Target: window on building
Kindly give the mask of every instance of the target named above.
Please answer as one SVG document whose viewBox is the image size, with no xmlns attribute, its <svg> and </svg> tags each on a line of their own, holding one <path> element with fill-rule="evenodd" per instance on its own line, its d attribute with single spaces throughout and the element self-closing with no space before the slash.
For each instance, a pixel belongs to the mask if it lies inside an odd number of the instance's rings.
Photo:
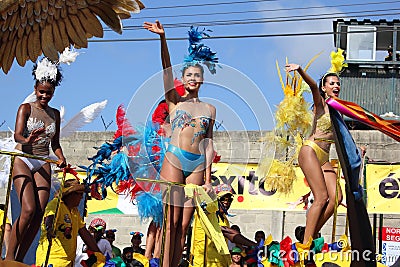
<svg viewBox="0 0 400 267">
<path fill-rule="evenodd" d="M 347 60 L 356 60 L 375 61 L 376 43 L 376 27 L 372 26 L 349 26 L 347 34 Z"/>
</svg>

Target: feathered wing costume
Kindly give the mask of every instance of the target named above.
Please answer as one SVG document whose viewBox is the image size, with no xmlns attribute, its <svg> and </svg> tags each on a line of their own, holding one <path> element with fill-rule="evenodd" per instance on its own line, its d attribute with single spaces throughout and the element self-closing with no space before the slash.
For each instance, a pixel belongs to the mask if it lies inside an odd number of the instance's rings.
<svg viewBox="0 0 400 267">
<path fill-rule="evenodd" d="M 308 135 L 312 125 L 312 114 L 310 110 L 310 104 L 304 99 L 303 94 L 310 90 L 303 82 L 302 77 L 295 72 L 292 77 L 289 73 L 286 73 L 286 84 L 283 80 L 278 63 L 276 63 L 277 69 L 281 84 L 285 97 L 279 104 L 275 113 L 276 123 L 273 136 L 268 138 L 272 140 L 265 140 L 268 146 L 273 141 L 276 145 L 275 159 L 266 158 L 261 159 L 258 168 L 260 177 L 265 189 L 275 190 L 280 193 L 289 193 L 296 178 L 294 165 L 297 160 L 298 154 L 304 138 Z M 305 69 L 306 71 L 311 64 L 319 55 L 319 54 L 309 61 Z"/>
<path fill-rule="evenodd" d="M 28 60 L 35 61 L 42 53 L 52 61 L 54 62 L 58 61 L 59 55 L 65 48 L 72 45 L 76 47 L 87 47 L 89 38 L 94 37 L 103 38 L 103 29 L 100 21 L 102 21 L 113 30 L 118 33 L 122 34 L 122 28 L 121 19 L 129 18 L 131 12 L 138 12 L 145 7 L 139 0 L 38 0 L 34 1 L 24 0 L 2 0 L 0 3 L 0 66 L 6 74 L 9 71 L 15 58 L 20 66 L 24 66 Z"/>
<path fill-rule="evenodd" d="M 92 122 L 95 119 L 99 116 L 101 112 L 106 106 L 108 101 L 104 99 L 104 101 L 91 104 L 83 108 L 76 114 L 67 122 L 63 125 L 60 131 L 60 138 L 64 138 L 72 134 L 85 125 Z M 65 109 L 62 107 L 59 112 L 63 111 L 63 114 Z M 63 115 L 61 118 L 63 119 Z"/>
</svg>

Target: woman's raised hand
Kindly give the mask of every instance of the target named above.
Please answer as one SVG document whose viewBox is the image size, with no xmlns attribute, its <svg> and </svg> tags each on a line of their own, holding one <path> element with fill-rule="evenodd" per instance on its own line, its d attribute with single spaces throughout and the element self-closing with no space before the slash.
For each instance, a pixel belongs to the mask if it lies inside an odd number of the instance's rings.
<svg viewBox="0 0 400 267">
<path fill-rule="evenodd" d="M 157 20 L 156 19 L 155 23 L 148 22 L 144 22 L 143 27 L 151 32 L 155 33 L 159 35 L 164 35 L 165 33 L 164 29 L 161 23 Z"/>
<path fill-rule="evenodd" d="M 45 128 L 40 128 L 38 129 L 34 129 L 30 134 L 26 140 L 27 143 L 31 144 L 36 142 L 41 139 L 43 138 L 39 136 L 41 133 L 45 132 Z"/>
<path fill-rule="evenodd" d="M 296 64 L 289 64 L 285 65 L 286 72 L 289 72 L 299 70 L 301 68 L 300 65 Z"/>
</svg>

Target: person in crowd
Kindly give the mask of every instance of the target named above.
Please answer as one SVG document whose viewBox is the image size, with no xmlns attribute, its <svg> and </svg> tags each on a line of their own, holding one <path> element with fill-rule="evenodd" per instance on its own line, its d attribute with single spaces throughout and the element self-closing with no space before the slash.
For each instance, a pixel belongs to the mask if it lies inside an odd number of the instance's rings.
<svg viewBox="0 0 400 267">
<path fill-rule="evenodd" d="M 89 227 L 89 231 L 92 235 L 96 241 L 97 245 L 101 252 L 104 256 L 112 258 L 112 248 L 110 243 L 104 236 L 105 231 L 106 227 L 106 223 L 103 219 L 99 218 L 94 218 L 90 223 Z"/>
<path fill-rule="evenodd" d="M 158 244 L 161 244 L 161 235 L 162 235 L 161 231 L 161 227 L 157 225 L 153 220 L 149 225 L 147 234 L 146 239 L 146 243 L 145 256 L 150 260 L 153 258 L 158 259 L 160 258 L 161 252 L 161 246 Z"/>
<path fill-rule="evenodd" d="M 229 240 L 228 241 L 228 248 L 230 252 L 234 246 L 235 248 L 235 246 L 240 248 L 243 249 L 240 245 L 233 243 Z M 231 225 L 231 229 L 232 229 L 240 233 L 241 233 L 240 227 L 237 225 Z"/>
<path fill-rule="evenodd" d="M 139 232 L 131 232 L 130 234 L 132 235 L 131 242 L 131 247 L 133 248 L 133 252 L 135 253 L 139 253 L 140 254 L 145 255 L 145 248 L 144 250 L 141 246 L 143 234 Z"/>
<path fill-rule="evenodd" d="M 6 219 L 6 223 L 4 227 L 2 226 L 0 228 L 0 235 L 2 235 L 4 229 L 3 244 L 3 248 L 7 249 L 9 242 L 10 237 L 12 228 L 12 226 L 7 216 Z M 0 204 L 0 224 L 2 225 L 4 219 L 5 214 L 4 209 L 5 209 L 5 205 L 4 204 Z M 3 250 L 4 252 L 4 249 Z"/>
<path fill-rule="evenodd" d="M 105 235 L 106 238 L 109 242 L 112 248 L 112 258 L 117 257 L 121 257 L 121 250 L 117 247 L 113 245 L 113 243 L 115 240 L 115 232 L 118 230 L 114 229 L 108 229 L 110 230 L 106 230 Z"/>
<path fill-rule="evenodd" d="M 387 51 L 388 53 L 389 54 L 385 57 L 385 61 L 393 61 L 393 47 L 391 46 L 389 46 Z M 400 54 L 398 53 L 396 53 L 396 61 L 400 61 Z"/>
<path fill-rule="evenodd" d="M 134 250 L 132 246 L 128 247 L 125 247 L 122 252 L 122 259 L 124 263 L 120 266 L 123 267 L 144 267 L 149 266 L 149 260 L 142 254 L 134 252 Z"/>
<path fill-rule="evenodd" d="M 75 179 L 69 179 L 65 181 L 62 191 L 61 199 L 55 198 L 49 202 L 45 209 L 44 218 L 41 227 L 41 234 L 38 247 L 36 253 L 36 265 L 41 266 L 45 263 L 48 250 L 50 249 L 49 253 L 48 264 L 55 266 L 63 266 L 70 267 L 74 266 L 76 254 L 77 240 L 78 233 L 87 246 L 92 252 L 100 252 L 96 242 L 87 229 L 83 220 L 77 208 L 83 196 L 85 190 L 85 186 Z"/>
<path fill-rule="evenodd" d="M 258 261 L 257 257 L 254 257 L 254 256 L 257 252 L 256 248 L 252 247 L 248 247 L 244 249 L 246 256 L 245 254 L 244 260 L 249 267 L 257 266 L 258 262 Z M 255 232 L 254 239 L 257 244 L 263 244 L 265 240 L 265 232 L 261 230 L 259 230 Z"/>
<path fill-rule="evenodd" d="M 212 144 L 213 132 L 216 110 L 214 106 L 199 99 L 199 91 L 204 79 L 204 70 L 201 64 L 202 59 L 186 63 L 182 69 L 182 82 L 187 92 L 186 96 L 180 96 L 174 88 L 174 81 L 171 62 L 164 29 L 160 21 L 154 23 L 144 22 L 144 28 L 158 35 L 161 42 L 161 57 L 163 72 L 165 99 L 168 107 L 171 125 L 171 138 L 162 166 L 160 174 L 161 179 L 172 183 L 202 185 L 211 183 L 211 165 L 214 153 Z M 169 206 L 167 217 L 166 234 L 163 262 L 163 267 L 176 267 L 180 263 L 188 229 L 194 210 L 192 200 L 185 200 L 183 186 L 172 186 L 170 198 L 163 201 Z"/>
<path fill-rule="evenodd" d="M 218 252 L 213 242 L 207 238 L 204 230 L 201 225 L 196 213 L 193 225 L 192 244 L 192 250 L 193 266 L 202 267 L 202 266 L 213 267 L 222 267 L 230 265 L 230 259 L 225 257 Z M 226 240 L 229 240 L 234 243 L 242 245 L 244 247 L 249 247 L 256 248 L 258 244 L 246 238 L 239 232 L 231 228 L 227 217 L 229 213 L 227 213 L 233 201 L 233 197 L 232 188 L 226 184 L 220 184 L 215 187 L 214 190 L 217 196 L 219 209 L 216 214 L 222 232 Z M 204 260 L 206 260 L 206 264 L 204 264 Z"/>
<path fill-rule="evenodd" d="M 231 251 L 231 259 L 232 263 L 228 266 L 231 267 L 247 267 L 247 265 L 244 260 L 242 253 L 242 249 L 238 247 L 233 247 Z"/>
<path fill-rule="evenodd" d="M 304 244 L 308 243 L 310 238 L 317 238 L 317 234 L 325 223 L 332 215 L 334 211 L 336 192 L 336 174 L 329 160 L 329 153 L 330 147 L 333 142 L 333 127 L 330 118 L 328 106 L 324 100 L 328 97 L 338 97 L 341 89 L 339 77 L 337 73 L 326 73 L 321 79 L 319 85 L 297 64 L 286 64 L 286 72 L 297 71 L 309 86 L 312 92 L 313 100 L 313 108 L 314 118 L 311 135 L 305 141 L 299 152 L 298 163 L 306 178 L 314 197 L 314 201 L 307 214 L 306 219 L 306 225 L 303 240 Z M 338 195 L 338 203 L 342 202 L 342 193 L 339 186 Z"/>
<path fill-rule="evenodd" d="M 58 167 L 66 167 L 66 160 L 59 142 L 60 130 L 60 112 L 56 109 L 49 106 L 49 103 L 53 96 L 56 87 L 61 84 L 62 76 L 59 67 L 50 63 L 52 72 L 43 72 L 43 65 L 50 61 L 46 58 L 34 65 L 33 74 L 35 82 L 34 89 L 37 101 L 21 104 L 18 110 L 16 120 L 14 138 L 17 144 L 16 149 L 18 151 L 46 158 L 49 157 L 49 145 L 58 159 L 57 163 Z M 14 187 L 21 205 L 21 211 L 19 217 L 14 221 L 6 256 L 6 260 L 16 260 L 22 262 L 31 244 L 39 229 L 41 220 L 47 203 L 49 198 L 51 182 L 51 170 L 50 163 L 36 159 L 21 157 L 16 157 L 12 174 Z"/>
<path fill-rule="evenodd" d="M 259 230 L 255 232 L 255 236 L 254 238 L 257 244 L 258 244 L 262 241 L 265 241 L 266 235 L 265 237 L 265 232 L 263 230 Z"/>
</svg>

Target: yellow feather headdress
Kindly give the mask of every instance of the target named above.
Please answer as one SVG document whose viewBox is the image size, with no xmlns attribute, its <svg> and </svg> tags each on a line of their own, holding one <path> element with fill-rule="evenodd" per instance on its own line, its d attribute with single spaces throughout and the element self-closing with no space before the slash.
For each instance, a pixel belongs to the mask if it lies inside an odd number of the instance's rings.
<svg viewBox="0 0 400 267">
<path fill-rule="evenodd" d="M 348 66 L 347 63 L 344 63 L 345 59 L 343 54 L 344 52 L 345 51 L 341 49 L 339 47 L 337 52 L 332 51 L 330 54 L 331 60 L 331 66 L 330 68 L 324 76 L 330 73 L 335 73 L 338 75 L 340 74 L 343 69 L 343 68 Z"/>
</svg>

